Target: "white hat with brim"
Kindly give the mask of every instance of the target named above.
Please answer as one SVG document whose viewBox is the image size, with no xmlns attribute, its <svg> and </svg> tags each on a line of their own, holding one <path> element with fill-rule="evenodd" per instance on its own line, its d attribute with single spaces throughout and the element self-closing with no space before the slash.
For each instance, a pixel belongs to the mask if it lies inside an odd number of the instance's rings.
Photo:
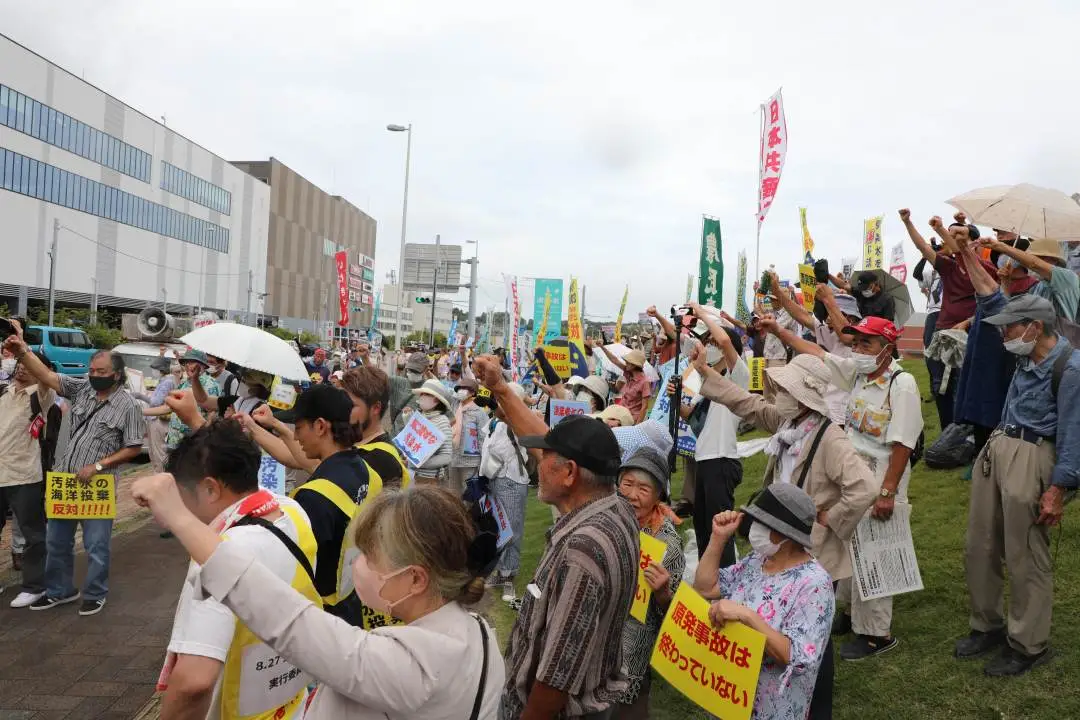
<svg viewBox="0 0 1080 720">
<path fill-rule="evenodd" d="M 440 382 L 436 380 L 430 379 L 423 383 L 420 387 L 412 391 L 414 395 L 429 395 L 433 397 L 447 408 L 451 407 L 451 397 L 447 388 Z"/>
<path fill-rule="evenodd" d="M 766 369 L 769 379 L 781 388 L 789 393 L 802 405 L 824 416 L 828 416 L 828 408 L 824 398 L 830 383 L 830 373 L 822 360 L 814 355 L 801 354 L 796 356 L 786 365 Z"/>
</svg>

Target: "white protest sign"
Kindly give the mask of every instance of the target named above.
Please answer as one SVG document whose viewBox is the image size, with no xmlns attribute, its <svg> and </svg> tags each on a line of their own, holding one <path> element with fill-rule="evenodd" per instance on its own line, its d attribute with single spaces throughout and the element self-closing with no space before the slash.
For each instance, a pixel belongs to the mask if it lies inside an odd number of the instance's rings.
<svg viewBox="0 0 1080 720">
<path fill-rule="evenodd" d="M 902 283 L 906 282 L 907 276 L 907 268 L 904 251 L 904 246 L 902 242 L 899 242 L 890 249 L 890 254 L 889 273 Z"/>
<path fill-rule="evenodd" d="M 130 368 L 125 368 L 127 388 L 129 392 L 142 394 L 145 390 L 145 382 L 143 373 L 138 370 Z"/>
<path fill-rule="evenodd" d="M 476 422 L 467 422 L 462 436 L 462 451 L 465 456 L 479 456 L 481 452 L 479 437 L 479 428 Z"/>
<path fill-rule="evenodd" d="M 560 422 L 567 417 L 574 415 L 584 415 L 590 413 L 591 407 L 588 402 L 553 399 L 551 401 L 551 427 L 555 427 Z"/>
<path fill-rule="evenodd" d="M 403 429 L 393 440 L 394 445 L 400 450 L 407 461 L 413 468 L 420 468 L 435 453 L 445 440 L 445 435 L 437 428 L 420 412 L 414 411 L 409 416 L 408 421 Z"/>
<path fill-rule="evenodd" d="M 286 476 L 285 467 L 268 454 L 262 454 L 260 462 L 260 466 L 258 472 L 259 486 L 270 491 L 280 495 L 286 494 Z"/>
<path fill-rule="evenodd" d="M 481 509 L 485 512 L 491 512 L 494 516 L 497 522 L 499 529 L 499 534 L 497 540 L 497 548 L 501 549 L 513 539 L 513 530 L 508 517 L 504 509 L 495 496 L 490 494 L 484 494 L 479 501 Z"/>
<path fill-rule="evenodd" d="M 851 540 L 850 551 L 854 574 L 852 580 L 856 585 L 861 598 L 866 601 L 924 589 L 915 553 L 910 526 L 911 504 L 897 502 L 890 520 L 883 521 L 877 520 L 867 516 L 859 523 Z"/>
</svg>

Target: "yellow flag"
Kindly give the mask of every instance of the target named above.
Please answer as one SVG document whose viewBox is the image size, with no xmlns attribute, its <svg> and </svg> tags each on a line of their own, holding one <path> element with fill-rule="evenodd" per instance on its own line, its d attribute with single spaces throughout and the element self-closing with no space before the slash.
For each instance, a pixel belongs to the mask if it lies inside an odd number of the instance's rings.
<svg viewBox="0 0 1080 720">
<path fill-rule="evenodd" d="M 764 391 L 764 377 L 765 359 L 762 357 L 754 357 L 749 362 L 750 378 L 748 391 Z"/>
<path fill-rule="evenodd" d="M 883 216 L 864 220 L 864 269 L 868 270 L 879 269 L 883 268 L 883 254 L 882 231 Z"/>
<path fill-rule="evenodd" d="M 579 305 L 577 279 L 572 277 L 570 282 L 568 310 L 568 334 L 570 373 L 584 378 L 589 374 L 586 360 L 582 322 Z"/>
<path fill-rule="evenodd" d="M 628 284 L 624 291 L 624 295 L 621 303 L 619 312 L 616 320 L 614 336 L 614 342 L 617 343 L 621 342 L 621 332 L 624 314 L 628 298 Z"/>
<path fill-rule="evenodd" d="M 539 329 L 535 336 L 537 344 L 543 344 L 545 339 L 548 325 L 551 306 L 551 293 L 549 289 L 545 293 L 543 316 Z"/>
<path fill-rule="evenodd" d="M 803 247 L 803 255 L 804 259 L 808 256 L 812 256 L 814 248 L 814 242 L 809 232 L 807 221 L 807 208 L 799 208 L 802 233 Z"/>
<path fill-rule="evenodd" d="M 806 310 L 813 311 L 816 293 L 816 284 L 813 266 L 809 265 L 801 264 L 798 266 L 802 295 L 803 305 Z"/>
</svg>

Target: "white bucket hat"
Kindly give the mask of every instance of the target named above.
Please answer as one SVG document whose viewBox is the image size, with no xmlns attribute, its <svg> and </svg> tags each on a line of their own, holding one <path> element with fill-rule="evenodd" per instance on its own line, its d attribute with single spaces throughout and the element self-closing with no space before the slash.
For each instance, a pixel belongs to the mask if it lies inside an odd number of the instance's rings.
<svg viewBox="0 0 1080 720">
<path fill-rule="evenodd" d="M 826 417 L 829 413 L 825 398 L 830 382 L 830 374 L 823 361 L 814 355 L 802 354 L 796 356 L 784 366 L 767 368 L 766 371 L 771 381 L 790 394 L 801 404 Z"/>
</svg>

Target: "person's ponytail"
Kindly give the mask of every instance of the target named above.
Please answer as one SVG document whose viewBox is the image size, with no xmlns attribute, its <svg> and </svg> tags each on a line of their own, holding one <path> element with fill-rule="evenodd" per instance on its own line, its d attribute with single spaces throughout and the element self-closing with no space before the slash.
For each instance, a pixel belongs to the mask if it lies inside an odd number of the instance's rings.
<svg viewBox="0 0 1080 720">
<path fill-rule="evenodd" d="M 485 577 L 475 576 L 464 586 L 456 599 L 457 602 L 463 605 L 473 605 L 479 602 L 483 598 L 485 591 Z"/>
</svg>

